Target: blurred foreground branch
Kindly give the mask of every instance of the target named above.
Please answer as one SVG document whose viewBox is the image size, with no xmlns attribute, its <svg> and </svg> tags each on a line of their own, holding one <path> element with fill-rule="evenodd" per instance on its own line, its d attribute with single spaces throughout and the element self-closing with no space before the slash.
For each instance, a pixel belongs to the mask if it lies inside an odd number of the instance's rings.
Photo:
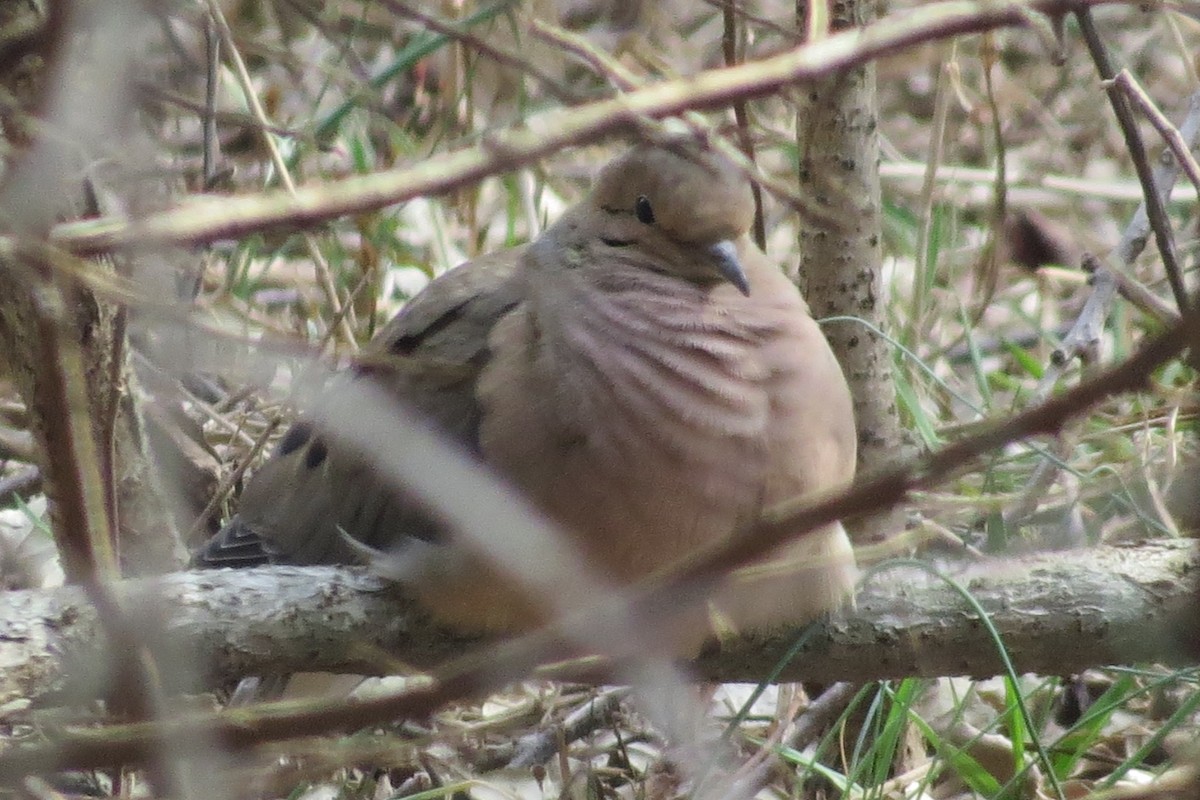
<svg viewBox="0 0 1200 800">
<path fill-rule="evenodd" d="M 272 568 L 180 574 L 116 584 L 123 606 L 158 657 L 166 686 L 181 691 L 250 674 L 319 670 L 374 674 L 396 669 L 396 660 L 425 668 L 458 656 L 476 644 L 433 626 L 413 601 L 355 568 Z M 1193 542 L 1163 541 L 982 562 L 955 576 L 990 615 L 1018 671 L 1063 675 L 1102 665 L 1152 662 L 1193 663 L 1200 634 L 1195 575 L 1200 568 L 1200 554 Z M 941 582 L 904 567 L 905 571 L 902 581 L 893 570 L 872 580 L 860 596 L 857 610 L 813 631 L 808 644 L 781 675 L 781 680 L 866 681 L 905 676 L 993 675 L 1003 666 L 984 626 L 965 600 Z M 95 612 L 77 588 L 4 593 L 0 600 L 0 702 L 73 700 L 96 691 L 113 656 Z M 694 662 L 699 675 L 719 681 L 762 681 L 795 640 L 797 630 L 772 635 L 732 640 Z"/>
<path fill-rule="evenodd" d="M 1028 26 L 1032 14 L 1061 15 L 1081 7 L 1112 4 L 1118 0 L 1038 0 L 1025 4 L 934 3 L 859 29 L 841 32 L 809 44 L 739 66 L 704 71 L 683 79 L 651 85 L 613 98 L 531 116 L 520 126 L 489 134 L 477 146 L 431 157 L 418 164 L 299 187 L 292 193 L 276 191 L 238 196 L 196 196 L 168 211 L 149 214 L 135 221 L 109 217 L 57 225 L 50 235 L 53 243 L 77 255 L 96 255 L 131 246 L 194 245 L 258 233 L 270 228 L 303 229 L 340 216 L 374 210 L 425 195 L 446 193 L 490 175 L 511 170 L 568 147 L 629 130 L 647 119 L 661 119 L 689 111 L 721 107 L 829 76 L 919 43 L 1003 27 Z"/>
</svg>

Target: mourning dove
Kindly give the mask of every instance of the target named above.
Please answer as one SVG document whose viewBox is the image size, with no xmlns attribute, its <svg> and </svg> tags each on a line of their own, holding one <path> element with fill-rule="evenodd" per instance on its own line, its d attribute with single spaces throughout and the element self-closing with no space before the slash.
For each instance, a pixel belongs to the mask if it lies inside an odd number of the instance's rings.
<svg viewBox="0 0 1200 800">
<path fill-rule="evenodd" d="M 565 532 L 596 574 L 618 585 L 633 583 L 746 530 L 773 504 L 838 488 L 850 482 L 855 468 L 856 436 L 849 392 L 840 368 L 796 287 L 748 239 L 754 206 L 747 181 L 729 162 L 695 144 L 638 145 L 603 168 L 590 195 L 530 244 L 470 261 L 438 278 L 402 309 L 369 346 L 359 380 L 377 380 L 523 493 Z M 366 458 L 339 449 L 336 441 L 302 419 L 287 432 L 274 455 L 247 483 L 237 517 L 196 554 L 199 565 L 224 566 L 270 560 L 298 564 L 354 562 L 360 555 L 344 536 L 378 550 L 402 553 L 407 546 L 454 546 L 429 518 L 376 477 Z M 850 545 L 839 523 L 803 536 L 722 589 L 714 602 L 729 622 L 752 629 L 799 624 L 844 601 L 856 577 Z M 454 578 L 415 582 L 414 592 L 436 619 L 466 632 L 520 631 L 545 621 L 547 605 L 480 561 Z"/>
</svg>

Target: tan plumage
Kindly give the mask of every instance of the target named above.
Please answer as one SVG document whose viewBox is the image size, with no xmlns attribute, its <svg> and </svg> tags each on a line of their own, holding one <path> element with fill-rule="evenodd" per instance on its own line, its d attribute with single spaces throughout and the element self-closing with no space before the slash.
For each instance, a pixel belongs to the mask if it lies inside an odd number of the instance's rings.
<svg viewBox="0 0 1200 800">
<path fill-rule="evenodd" d="M 569 534 L 599 574 L 623 584 L 645 577 L 749 526 L 771 505 L 797 496 L 836 489 L 851 480 L 855 463 L 855 435 L 849 393 L 839 367 L 797 290 L 748 239 L 753 207 L 747 183 L 730 164 L 689 144 L 639 146 L 604 168 L 590 196 L 529 245 L 471 261 L 437 279 L 384 329 L 369 348 L 366 374 L 384 383 L 516 486 Z M 374 479 L 371 468 L 301 422 L 285 438 L 278 453 L 252 478 L 243 494 L 239 516 L 200 553 L 198 561 L 212 565 L 242 560 L 260 536 L 274 560 L 298 563 L 353 561 L 356 554 L 342 541 L 337 528 L 372 548 L 394 551 L 415 538 L 450 547 L 429 520 Z M 717 605 L 735 624 L 757 627 L 803 622 L 844 600 L 854 581 L 853 555 L 840 524 L 810 534 L 774 559 L 767 579 L 749 570 L 722 592 Z M 543 621 L 538 598 L 527 598 L 486 566 L 472 562 L 451 580 L 417 581 L 416 594 L 442 622 L 467 630 L 518 630 Z"/>
</svg>

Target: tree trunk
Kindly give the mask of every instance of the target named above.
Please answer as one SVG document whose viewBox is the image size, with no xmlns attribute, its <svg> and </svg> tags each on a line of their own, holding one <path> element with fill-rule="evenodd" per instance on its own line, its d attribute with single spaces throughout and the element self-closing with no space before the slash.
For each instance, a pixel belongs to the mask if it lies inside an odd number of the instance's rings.
<svg viewBox="0 0 1200 800">
<path fill-rule="evenodd" d="M 884 326 L 884 297 L 881 284 L 881 223 L 875 68 L 873 64 L 844 71 L 831 79 L 812 82 L 796 93 L 800 190 L 813 207 L 801 215 L 799 231 L 799 282 L 816 318 L 855 317 L 879 330 Z M 835 321 L 822 326 L 851 386 L 858 428 L 859 472 L 865 474 L 895 461 L 906 439 L 899 423 L 892 373 L 892 355 L 888 342 L 858 321 Z M 903 527 L 904 509 L 898 508 L 869 518 L 846 521 L 853 540 L 859 544 L 884 538 Z M 832 32 L 865 24 L 872 15 L 873 3 L 852 1 L 830 3 Z M 808 3 L 800 0 L 796 9 L 804 26 Z"/>
<path fill-rule="evenodd" d="M 182 553 L 154 478 L 137 403 L 137 392 L 128 363 L 127 332 L 128 309 L 101 299 L 40 244 L 52 223 L 97 212 L 89 171 L 94 163 L 110 156 L 115 133 L 103 123 L 118 119 L 127 99 L 125 79 L 135 48 L 108 48 L 118 53 L 102 63 L 74 63 L 72 55 L 83 24 L 98 38 L 130 18 L 130 4 L 116 4 L 88 16 L 70 3 L 50 3 L 44 16 L 38 4 L 1 0 L 0 29 L 15 35 L 0 45 L 0 85 L 21 104 L 4 108 L 3 131 L 8 158 L 0 202 L 9 229 L 29 246 L 22 252 L 7 251 L 0 259 L 0 368 L 7 371 L 26 405 L 51 508 L 51 522 L 69 580 L 92 580 L 116 569 L 117 556 L 130 573 L 160 572 L 180 565 Z M 99 260 L 75 268 L 85 275 L 90 271 L 115 273 L 113 261 Z M 106 104 L 106 114 L 88 119 L 88 110 Z M 92 68 L 92 79 L 80 82 L 78 72 Z"/>
</svg>

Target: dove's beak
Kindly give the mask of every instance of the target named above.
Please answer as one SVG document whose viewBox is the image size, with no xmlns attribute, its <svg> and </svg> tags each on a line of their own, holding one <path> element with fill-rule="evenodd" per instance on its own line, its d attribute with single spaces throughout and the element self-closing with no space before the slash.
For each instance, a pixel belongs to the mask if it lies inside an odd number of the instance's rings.
<svg viewBox="0 0 1200 800">
<path fill-rule="evenodd" d="M 734 241 L 726 239 L 718 242 L 708 248 L 708 252 L 722 277 L 735 287 L 745 296 L 750 296 L 750 287 L 739 259 Z"/>
</svg>

